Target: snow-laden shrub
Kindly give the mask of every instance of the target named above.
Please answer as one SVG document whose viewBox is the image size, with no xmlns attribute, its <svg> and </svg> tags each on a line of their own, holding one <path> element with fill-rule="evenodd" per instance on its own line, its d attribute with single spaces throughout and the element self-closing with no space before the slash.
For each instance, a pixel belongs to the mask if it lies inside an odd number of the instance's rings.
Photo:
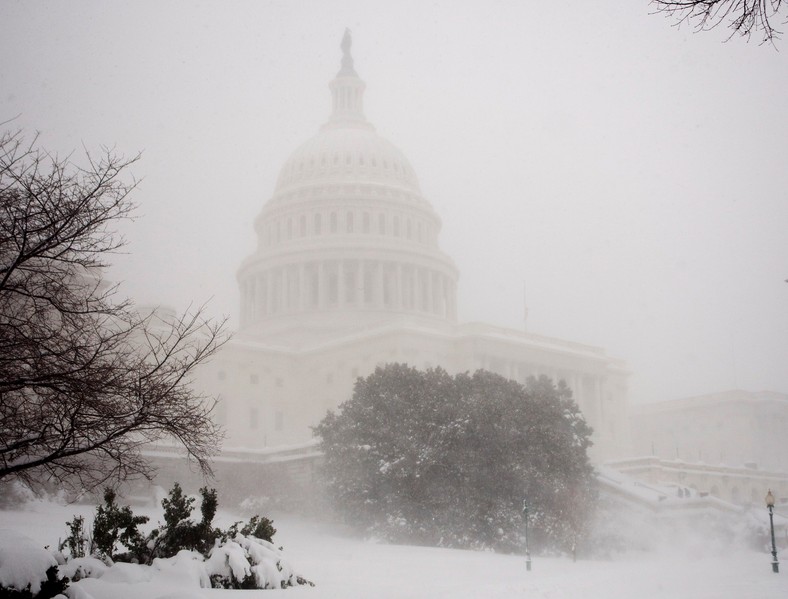
<svg viewBox="0 0 788 599">
<path fill-rule="evenodd" d="M 72 559 L 63 564 L 58 567 L 59 574 L 63 577 L 67 577 L 73 582 L 86 578 L 100 578 L 106 571 L 108 567 L 104 562 L 99 559 L 91 557 L 82 557 Z"/>
<path fill-rule="evenodd" d="M 205 562 L 205 557 L 197 551 L 187 550 L 182 550 L 172 557 L 168 558 L 158 558 L 153 561 L 152 568 L 171 580 L 177 580 L 184 586 L 192 586 L 202 588 L 211 588 L 211 582 Z"/>
<path fill-rule="evenodd" d="M 57 560 L 50 552 L 36 545 L 31 539 L 14 531 L 3 529 L 0 533 L 0 597 L 9 599 L 13 598 L 26 599 L 47 599 L 62 593 L 68 584 L 68 579 L 59 579 Z"/>
<path fill-rule="evenodd" d="M 197 588 L 262 589 L 282 588 L 311 583 L 296 575 L 288 562 L 282 556 L 282 549 L 273 546 L 273 536 L 276 532 L 272 520 L 255 514 L 248 522 L 235 522 L 226 531 L 212 526 L 218 505 L 217 492 L 213 489 L 201 488 L 200 521 L 191 520 L 195 499 L 185 494 L 176 482 L 168 496 L 163 499 L 164 520 L 145 537 L 136 528 L 148 519 L 133 515 L 130 507 L 116 505 L 114 491 L 105 491 L 105 504 L 97 508 L 92 537 L 85 536 L 83 519 L 77 518 L 69 524 L 70 534 L 60 547 L 71 558 L 64 567 L 75 579 L 100 578 L 105 582 L 121 582 L 128 583 L 149 582 L 154 577 L 163 576 Z M 88 552 L 111 567 L 102 570 L 100 560 L 78 557 Z"/>
<path fill-rule="evenodd" d="M 292 567 L 282 554 L 282 550 L 265 540 L 250 536 L 245 536 L 239 533 L 233 539 L 217 543 L 206 562 L 206 566 L 213 588 L 238 589 L 277 589 L 312 583 L 296 575 Z"/>
</svg>

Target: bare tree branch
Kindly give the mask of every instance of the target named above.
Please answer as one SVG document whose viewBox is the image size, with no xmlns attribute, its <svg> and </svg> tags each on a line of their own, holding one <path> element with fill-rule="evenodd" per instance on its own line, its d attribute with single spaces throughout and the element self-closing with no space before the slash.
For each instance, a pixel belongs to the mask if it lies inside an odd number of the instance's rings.
<svg viewBox="0 0 788 599">
<path fill-rule="evenodd" d="M 125 183 L 121 176 L 138 157 L 127 160 L 105 148 L 99 157 L 87 156 L 87 167 L 80 168 L 27 144 L 19 132 L 0 133 L 0 479 L 12 475 L 31 483 L 48 479 L 82 488 L 153 473 L 139 450 L 147 443 L 163 440 L 177 440 L 206 473 L 210 473 L 210 457 L 216 450 L 223 434 L 210 417 L 215 401 L 194 391 L 190 385 L 194 369 L 213 355 L 226 340 L 223 322 L 208 321 L 204 307 L 191 307 L 180 317 L 164 320 L 154 313 L 143 317 L 136 312 L 130 302 L 116 299 L 116 288 L 105 283 L 100 276 L 108 255 L 122 247 L 125 241 L 113 229 L 118 220 L 130 218 L 133 206 L 128 198 L 136 183 Z"/>
<path fill-rule="evenodd" d="M 698 31 L 706 31 L 723 24 L 731 29 L 731 36 L 738 34 L 749 39 L 753 33 L 761 35 L 761 43 L 773 43 L 782 34 L 774 27 L 774 21 L 779 19 L 780 12 L 785 12 L 786 4 L 783 0 L 652 0 L 652 4 L 656 5 L 656 12 L 665 14 L 676 19 L 676 24 L 689 23 Z M 784 15 L 783 24 L 788 15 Z"/>
</svg>

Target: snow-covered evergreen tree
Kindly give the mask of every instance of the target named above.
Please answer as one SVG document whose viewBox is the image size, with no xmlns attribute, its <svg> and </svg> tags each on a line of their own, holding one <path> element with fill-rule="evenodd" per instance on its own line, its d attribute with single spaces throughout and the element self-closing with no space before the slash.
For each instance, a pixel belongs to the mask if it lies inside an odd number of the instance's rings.
<svg viewBox="0 0 788 599">
<path fill-rule="evenodd" d="M 531 546 L 569 550 L 582 536 L 594 504 L 593 471 L 587 456 L 591 432 L 566 386 L 544 377 L 529 379 L 525 386 L 485 370 L 453 376 L 441 369 L 420 370 L 401 364 L 390 364 L 357 381 L 353 397 L 315 427 L 325 453 L 325 472 L 329 493 L 346 519 L 370 533 L 392 540 L 457 547 L 475 547 L 511 551 L 522 547 L 524 528 L 522 511 L 523 499 L 529 503 Z"/>
</svg>

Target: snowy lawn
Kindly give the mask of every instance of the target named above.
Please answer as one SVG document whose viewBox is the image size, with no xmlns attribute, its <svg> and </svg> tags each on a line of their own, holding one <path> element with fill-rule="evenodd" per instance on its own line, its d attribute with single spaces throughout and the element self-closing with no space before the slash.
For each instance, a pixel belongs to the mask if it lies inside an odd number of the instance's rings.
<svg viewBox="0 0 788 599">
<path fill-rule="evenodd" d="M 527 573 L 523 557 L 478 552 L 378 544 L 345 537 L 328 527 L 288 517 L 274 517 L 277 530 L 274 540 L 298 573 L 315 582 L 316 587 L 298 587 L 284 590 L 246 591 L 188 588 L 176 577 L 158 576 L 155 583 L 147 582 L 137 574 L 118 572 L 111 579 L 85 580 L 84 588 L 96 599 L 173 599 L 235 597 L 283 597 L 318 599 L 396 599 L 417 598 L 434 599 L 483 598 L 570 599 L 578 598 L 633 599 L 665 598 L 676 599 L 763 599 L 788 597 L 788 554 L 784 563 L 784 572 L 776 575 L 771 572 L 769 554 L 749 551 L 724 551 L 696 543 L 678 547 L 670 553 L 629 556 L 610 561 L 596 561 L 533 557 L 533 571 Z M 66 522 L 79 512 L 92 521 L 93 508 L 89 506 L 65 506 L 49 503 L 33 503 L 18 511 L 0 511 L 0 528 L 12 529 L 43 545 L 55 545 L 66 533 Z M 242 517 L 220 512 L 216 523 L 223 526 Z M 154 524 L 161 510 L 134 510 L 152 515 Z"/>
</svg>

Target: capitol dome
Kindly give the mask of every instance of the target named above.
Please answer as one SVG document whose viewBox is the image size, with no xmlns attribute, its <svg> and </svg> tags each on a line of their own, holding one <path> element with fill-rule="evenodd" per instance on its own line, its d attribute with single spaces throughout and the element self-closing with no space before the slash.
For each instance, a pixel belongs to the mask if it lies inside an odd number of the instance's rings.
<svg viewBox="0 0 788 599">
<path fill-rule="evenodd" d="M 317 185 L 366 182 L 400 188 L 413 195 L 412 200 L 422 202 L 417 177 L 403 153 L 387 140 L 380 136 L 370 127 L 327 127 L 296 150 L 281 169 L 272 202 L 276 202 L 287 194 L 288 189 L 309 185 Z"/>
<path fill-rule="evenodd" d="M 364 83 L 356 74 L 350 52 L 351 40 L 347 32 L 342 43 L 343 56 L 341 70 L 329 85 L 333 100 L 332 115 L 318 133 L 295 150 L 281 169 L 274 192 L 255 221 L 257 250 L 244 260 L 237 274 L 241 292 L 241 332 L 285 339 L 345 328 L 365 327 L 405 316 L 436 321 L 455 322 L 457 272 L 452 260 L 438 249 L 439 218 L 421 193 L 416 174 L 402 151 L 377 133 L 363 114 Z"/>
</svg>

